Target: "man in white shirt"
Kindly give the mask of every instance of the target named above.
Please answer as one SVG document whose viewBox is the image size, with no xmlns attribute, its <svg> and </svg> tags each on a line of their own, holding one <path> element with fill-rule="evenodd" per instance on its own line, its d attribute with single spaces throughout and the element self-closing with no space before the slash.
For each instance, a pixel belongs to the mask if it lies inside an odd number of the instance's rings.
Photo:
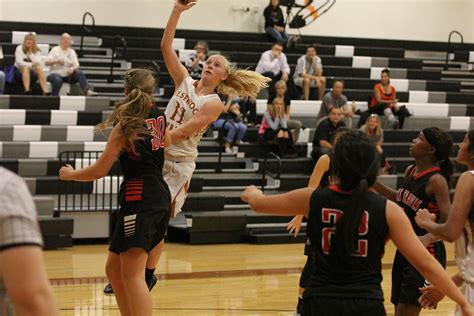
<svg viewBox="0 0 474 316">
<path fill-rule="evenodd" d="M 287 61 L 287 57 L 283 52 L 283 44 L 277 42 L 273 44 L 272 49 L 267 51 L 263 52 L 259 61 L 256 68 L 256 72 L 261 74 L 272 79 L 271 83 L 269 85 L 269 90 L 270 94 L 274 93 L 274 84 L 280 80 L 284 80 L 287 84 L 291 96 L 294 84 L 289 76 L 290 72 L 290 67 Z"/>
<path fill-rule="evenodd" d="M 79 62 L 75 51 L 71 47 L 71 37 L 68 33 L 64 33 L 61 35 L 60 44 L 57 46 L 52 48 L 45 65 L 50 66 L 50 75 L 46 78 L 52 85 L 52 96 L 58 96 L 63 83 L 74 84 L 78 82 L 86 96 L 95 95 L 85 76 L 81 70 L 79 70 Z"/>
<path fill-rule="evenodd" d="M 322 65 L 320 57 L 317 54 L 315 46 L 311 46 L 307 48 L 306 55 L 301 56 L 298 60 L 296 68 L 294 74 L 294 80 L 295 84 L 303 89 L 304 100 L 309 100 L 310 88 L 318 87 L 318 94 L 319 100 L 322 100 L 326 87 L 326 78 L 322 74 Z"/>
</svg>

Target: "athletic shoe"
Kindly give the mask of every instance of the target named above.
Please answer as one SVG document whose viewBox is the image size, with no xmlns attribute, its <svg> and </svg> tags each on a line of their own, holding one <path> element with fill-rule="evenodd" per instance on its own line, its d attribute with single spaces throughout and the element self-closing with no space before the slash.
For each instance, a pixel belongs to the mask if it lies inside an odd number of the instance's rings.
<svg viewBox="0 0 474 316">
<path fill-rule="evenodd" d="M 157 282 L 157 278 L 154 274 L 153 277 L 149 280 L 146 282 L 148 288 L 150 292 L 156 284 Z M 105 287 L 103 291 L 105 295 L 114 295 L 113 287 L 112 287 L 111 283 L 108 283 Z"/>
<path fill-rule="evenodd" d="M 114 293 L 111 283 L 108 283 L 105 287 L 103 291 L 105 295 L 114 295 Z"/>
<path fill-rule="evenodd" d="M 151 279 L 146 282 L 149 290 L 151 293 L 151 291 L 156 284 L 157 282 L 158 281 L 156 276 L 154 274 Z"/>
</svg>

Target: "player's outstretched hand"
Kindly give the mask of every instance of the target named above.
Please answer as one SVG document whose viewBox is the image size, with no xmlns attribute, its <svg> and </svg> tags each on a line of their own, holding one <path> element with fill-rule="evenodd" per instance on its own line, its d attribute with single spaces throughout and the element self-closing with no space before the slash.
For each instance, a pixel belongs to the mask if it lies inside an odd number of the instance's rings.
<svg viewBox="0 0 474 316">
<path fill-rule="evenodd" d="M 294 237 L 296 237 L 300 231 L 301 229 L 303 217 L 302 215 L 296 215 L 287 225 L 287 229 L 290 234 L 294 234 Z"/>
<path fill-rule="evenodd" d="M 251 185 L 251 186 L 247 186 L 245 190 L 244 191 L 241 196 L 241 200 L 246 203 L 249 203 L 249 200 L 252 195 L 258 192 L 261 193 L 263 192 L 256 187 L 257 186 Z"/>
<path fill-rule="evenodd" d="M 197 2 L 197 0 L 175 0 L 174 8 L 180 11 L 180 12 L 188 10 L 194 6 Z"/>
</svg>

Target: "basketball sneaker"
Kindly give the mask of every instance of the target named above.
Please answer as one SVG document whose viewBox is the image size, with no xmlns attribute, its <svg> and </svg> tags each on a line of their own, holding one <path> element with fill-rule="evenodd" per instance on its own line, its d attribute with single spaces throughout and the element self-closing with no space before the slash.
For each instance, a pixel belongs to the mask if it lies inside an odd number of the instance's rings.
<svg viewBox="0 0 474 316">
<path fill-rule="evenodd" d="M 105 287 L 103 291 L 105 295 L 114 295 L 113 289 L 111 283 L 108 283 Z"/>
<path fill-rule="evenodd" d="M 154 274 L 151 279 L 146 281 L 149 291 L 151 291 L 156 284 L 157 282 L 157 278 Z M 103 290 L 104 294 L 107 295 L 114 295 L 113 287 L 112 287 L 111 283 L 108 283 Z"/>
<path fill-rule="evenodd" d="M 151 292 L 151 291 L 156 284 L 157 282 L 158 281 L 156 276 L 154 274 L 150 279 L 146 281 L 149 291 Z"/>
</svg>

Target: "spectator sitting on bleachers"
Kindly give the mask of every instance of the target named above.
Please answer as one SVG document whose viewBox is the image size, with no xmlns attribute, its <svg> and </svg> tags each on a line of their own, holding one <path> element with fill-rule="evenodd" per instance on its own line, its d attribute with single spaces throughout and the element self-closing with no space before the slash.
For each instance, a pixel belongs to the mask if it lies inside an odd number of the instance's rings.
<svg viewBox="0 0 474 316">
<path fill-rule="evenodd" d="M 332 148 L 331 141 L 334 131 L 340 127 L 345 127 L 345 125 L 342 121 L 342 113 L 341 109 L 333 106 L 330 110 L 328 117 L 320 122 L 315 132 L 313 140 L 313 148 L 311 153 L 314 163 L 318 160 L 320 156 L 331 153 Z"/>
<path fill-rule="evenodd" d="M 382 145 L 384 136 L 383 137 L 384 133 L 383 130 L 381 126 L 380 117 L 376 114 L 371 114 L 367 120 L 365 124 L 360 127 L 360 130 L 366 133 L 372 141 L 373 141 L 378 152 L 381 154 L 383 153 Z"/>
<path fill-rule="evenodd" d="M 248 124 L 250 126 L 254 126 L 258 124 L 257 121 L 256 108 L 256 98 L 251 96 L 247 96 L 249 97 L 244 97 L 239 99 L 239 102 L 240 110 L 244 118 L 244 122 Z"/>
<path fill-rule="evenodd" d="M 288 36 L 285 30 L 285 23 L 282 9 L 281 9 L 279 4 L 279 0 L 270 0 L 269 5 L 265 8 L 263 13 L 265 20 L 265 31 L 274 41 L 282 43 L 286 43 L 288 39 Z"/>
<path fill-rule="evenodd" d="M 201 78 L 201 74 L 204 66 L 204 62 L 206 61 L 207 57 L 208 49 L 209 51 L 207 42 L 203 41 L 198 41 L 194 48 L 195 52 L 190 54 L 185 61 L 185 65 L 192 79 L 198 80 Z"/>
<path fill-rule="evenodd" d="M 286 118 L 285 120 L 284 106 L 284 102 L 283 98 L 278 98 L 278 97 L 273 100 L 271 105 L 265 112 L 262 118 L 261 125 L 258 132 L 258 138 L 261 143 L 274 143 L 276 142 L 279 148 L 279 154 L 283 157 L 296 157 L 292 136 L 288 128 Z"/>
<path fill-rule="evenodd" d="M 288 129 L 293 132 L 293 138 L 295 142 L 298 140 L 300 132 L 302 125 L 301 121 L 295 120 L 290 119 L 291 105 L 291 99 L 287 91 L 287 86 L 285 81 L 281 80 L 275 83 L 275 92 L 270 95 L 267 104 L 268 110 L 272 105 L 272 103 L 275 98 L 282 98 L 284 101 L 284 111 Z"/>
<path fill-rule="evenodd" d="M 213 124 L 215 128 L 220 128 L 224 129 L 227 133 L 224 144 L 226 153 L 232 153 L 233 149 L 232 148 L 234 144 L 239 144 L 243 138 L 245 134 L 247 129 L 246 125 L 242 122 L 243 116 L 239 109 L 239 98 L 232 98 L 232 96 L 220 96 L 222 101 L 225 105 L 220 116 Z"/>
<path fill-rule="evenodd" d="M 310 92 L 310 88 L 318 88 L 318 100 L 321 100 L 324 94 L 326 87 L 326 78 L 322 74 L 323 70 L 322 63 L 320 58 L 317 54 L 316 46 L 314 45 L 308 47 L 305 55 L 299 57 L 294 74 L 294 79 L 295 85 L 301 87 L 303 91 L 304 100 L 309 100 Z"/>
<path fill-rule="evenodd" d="M 405 106 L 401 107 L 398 106 L 398 100 L 396 97 L 396 90 L 390 83 L 390 71 L 387 69 L 383 69 L 381 73 L 381 82 L 374 86 L 373 95 L 368 110 L 370 114 L 385 115 L 388 121 L 394 129 L 403 128 L 405 117 L 410 116 L 410 115 Z M 398 115 L 398 119 L 394 117 Z"/>
<path fill-rule="evenodd" d="M 341 80 L 335 80 L 333 83 L 332 91 L 325 94 L 322 100 L 320 110 L 317 116 L 317 120 L 321 120 L 328 116 L 330 109 L 333 107 L 341 108 L 344 122 L 348 128 L 352 128 L 352 117 L 353 115 L 352 110 L 348 109 L 347 102 L 347 97 L 343 94 L 344 82 Z"/>
<path fill-rule="evenodd" d="M 52 48 L 46 61 L 45 64 L 50 67 L 50 73 L 46 79 L 52 84 L 52 96 L 58 96 L 63 83 L 67 83 L 72 84 L 79 83 L 86 96 L 95 95 L 85 76 L 81 70 L 79 70 L 79 62 L 75 51 L 71 47 L 71 36 L 67 33 L 63 33 L 60 40 L 60 44 Z"/>
<path fill-rule="evenodd" d="M 259 61 L 255 71 L 273 80 L 269 84 L 269 93 L 271 96 L 274 92 L 274 86 L 277 81 L 282 80 L 287 82 L 288 87 L 291 98 L 295 93 L 295 88 L 294 83 L 291 77 L 289 76 L 290 72 L 290 67 L 287 61 L 287 57 L 283 52 L 283 45 L 280 43 L 273 43 L 271 50 L 268 50 L 262 53 Z"/>
<path fill-rule="evenodd" d="M 0 94 L 1 96 L 4 92 L 5 82 L 5 73 L 2 71 L 0 71 Z"/>
<path fill-rule="evenodd" d="M 389 172 L 392 167 L 387 161 L 385 155 L 384 155 L 382 146 L 384 138 L 384 132 L 381 125 L 380 117 L 376 114 L 371 114 L 368 118 L 365 124 L 360 127 L 360 130 L 367 134 L 374 143 L 377 151 L 379 155 L 380 167 L 380 174 L 390 173 Z"/>
<path fill-rule="evenodd" d="M 17 81 L 22 81 L 25 94 L 31 94 L 31 82 L 35 82 L 38 80 L 44 95 L 50 94 L 47 89 L 45 74 L 41 66 L 41 54 L 36 42 L 36 36 L 32 33 L 28 33 L 24 38 L 23 44 L 17 46 L 15 53 L 15 62 L 16 72 L 15 77 Z"/>
</svg>

